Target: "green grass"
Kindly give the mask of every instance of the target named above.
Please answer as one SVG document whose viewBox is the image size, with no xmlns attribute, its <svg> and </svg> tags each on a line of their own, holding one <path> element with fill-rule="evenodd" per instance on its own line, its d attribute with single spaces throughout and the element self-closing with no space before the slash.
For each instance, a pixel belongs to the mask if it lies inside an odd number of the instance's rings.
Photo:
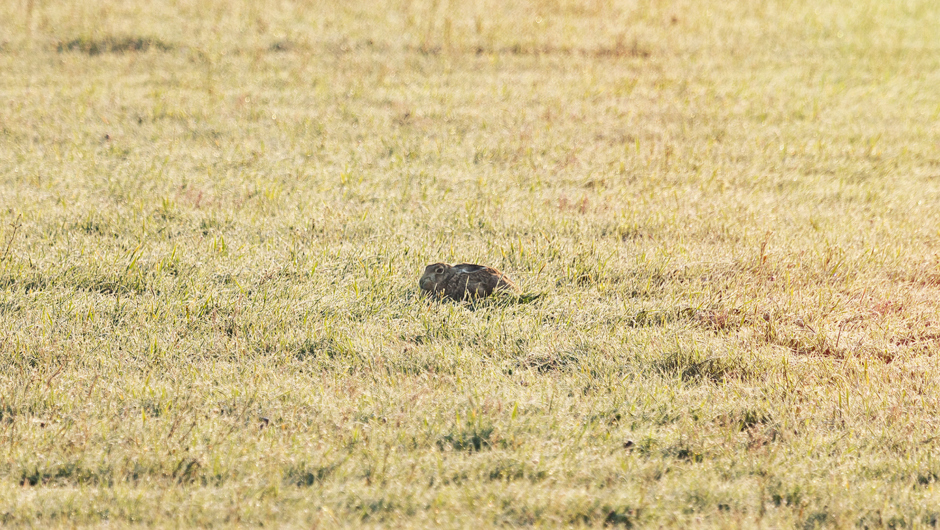
<svg viewBox="0 0 940 530">
<path fill-rule="evenodd" d="M 940 526 L 939 352 L 940 348 L 940 6 L 934 2 L 646 2 L 539 0 L 528 2 L 406 0 L 383 2 L 14 2 L 0 8 L 0 526 L 308 526 L 457 527 L 523 526 L 925 528 Z M 426 264 L 441 260 L 498 266 L 536 299 L 432 303 L 418 296 L 417 280 Z"/>
</svg>

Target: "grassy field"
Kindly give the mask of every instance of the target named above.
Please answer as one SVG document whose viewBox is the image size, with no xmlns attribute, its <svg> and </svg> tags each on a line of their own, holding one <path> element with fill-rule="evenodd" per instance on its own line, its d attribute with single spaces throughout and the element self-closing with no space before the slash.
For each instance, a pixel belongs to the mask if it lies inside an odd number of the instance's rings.
<svg viewBox="0 0 940 530">
<path fill-rule="evenodd" d="M 940 4 L 926 0 L 673 2 L 595 0 L 330 2 L 170 0 L 105 2 L 16 0 L 0 3 L 0 526 L 102 526 L 474 527 L 521 526 L 920 528 L 940 526 Z M 469 305 L 427 302 L 416 294 L 423 266 L 441 260 L 496 265 L 538 299 L 527 303 L 505 298 Z"/>
</svg>

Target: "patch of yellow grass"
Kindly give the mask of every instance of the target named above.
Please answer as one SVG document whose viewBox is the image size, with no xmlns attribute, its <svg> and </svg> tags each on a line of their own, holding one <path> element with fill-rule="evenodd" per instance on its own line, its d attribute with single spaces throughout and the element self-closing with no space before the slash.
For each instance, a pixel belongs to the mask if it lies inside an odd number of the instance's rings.
<svg viewBox="0 0 940 530">
<path fill-rule="evenodd" d="M 45 2 L 27 0 L 0 5 L 0 393 L 0 523 L 7 525 L 300 525 L 428 527 L 509 525 L 726 527 L 937 526 L 937 438 L 938 240 L 938 7 L 932 2 L 734 2 L 719 4 L 602 1 L 442 2 Z M 530 303 L 438 304 L 417 297 L 417 279 L 426 264 L 438 261 L 485 263 L 505 271 L 528 293 L 543 294 Z"/>
</svg>

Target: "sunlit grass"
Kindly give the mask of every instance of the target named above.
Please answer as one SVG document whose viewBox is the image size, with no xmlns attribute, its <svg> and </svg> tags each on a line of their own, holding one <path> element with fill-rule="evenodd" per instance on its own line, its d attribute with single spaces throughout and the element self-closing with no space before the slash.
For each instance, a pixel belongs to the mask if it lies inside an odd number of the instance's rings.
<svg viewBox="0 0 940 530">
<path fill-rule="evenodd" d="M 0 400 L 0 522 L 5 525 L 302 526 L 398 526 L 937 527 L 937 362 L 940 286 L 938 7 L 930 2 L 672 4 L 600 1 L 323 3 L 257 2 L 23 2 L 0 5 Z M 483 263 L 504 270 L 531 297 L 464 304 L 431 302 L 417 295 L 423 266 L 436 261 Z"/>
</svg>

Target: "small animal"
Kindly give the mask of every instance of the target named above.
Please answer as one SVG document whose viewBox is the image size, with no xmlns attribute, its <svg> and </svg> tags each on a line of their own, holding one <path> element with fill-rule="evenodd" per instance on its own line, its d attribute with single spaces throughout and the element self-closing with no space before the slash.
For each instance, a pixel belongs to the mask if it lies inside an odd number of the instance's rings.
<svg viewBox="0 0 940 530">
<path fill-rule="evenodd" d="M 445 263 L 435 263 L 427 266 L 419 281 L 419 285 L 424 295 L 440 298 L 445 297 L 457 301 L 468 299 L 486 297 L 498 290 L 521 294 L 521 290 L 501 271 L 487 266 L 472 264 L 462 264 L 452 265 Z"/>
</svg>

